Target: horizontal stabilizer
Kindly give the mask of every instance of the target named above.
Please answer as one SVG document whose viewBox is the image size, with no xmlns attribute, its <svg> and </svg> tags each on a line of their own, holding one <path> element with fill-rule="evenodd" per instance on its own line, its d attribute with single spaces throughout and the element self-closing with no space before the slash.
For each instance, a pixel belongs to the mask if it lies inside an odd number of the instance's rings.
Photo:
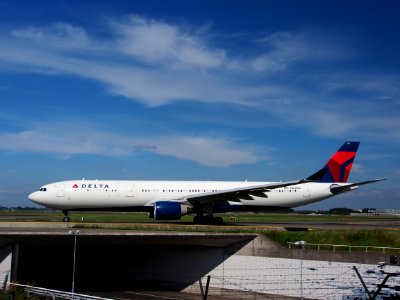
<svg viewBox="0 0 400 300">
<path fill-rule="evenodd" d="M 359 186 L 373 183 L 386 180 L 387 179 L 374 179 L 376 180 L 371 180 L 360 182 L 350 184 L 346 185 L 337 185 L 335 184 L 331 185 L 330 189 L 331 193 L 336 194 L 338 194 L 350 191 L 359 187 Z"/>
</svg>

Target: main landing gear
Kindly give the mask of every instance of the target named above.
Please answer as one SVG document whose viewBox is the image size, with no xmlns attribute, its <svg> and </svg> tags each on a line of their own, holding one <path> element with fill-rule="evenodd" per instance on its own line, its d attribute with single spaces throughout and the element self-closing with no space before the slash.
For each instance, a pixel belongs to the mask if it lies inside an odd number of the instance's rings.
<svg viewBox="0 0 400 300">
<path fill-rule="evenodd" d="M 68 211 L 66 210 L 64 210 L 62 211 L 64 215 L 63 222 L 70 222 L 70 217 L 68 215 Z"/>
<path fill-rule="evenodd" d="M 214 217 L 213 214 L 213 208 L 212 204 L 210 204 L 203 207 L 198 205 L 196 208 L 197 208 L 197 215 L 193 218 L 193 222 L 197 224 L 218 225 L 222 225 L 224 222 L 222 217 Z"/>
</svg>

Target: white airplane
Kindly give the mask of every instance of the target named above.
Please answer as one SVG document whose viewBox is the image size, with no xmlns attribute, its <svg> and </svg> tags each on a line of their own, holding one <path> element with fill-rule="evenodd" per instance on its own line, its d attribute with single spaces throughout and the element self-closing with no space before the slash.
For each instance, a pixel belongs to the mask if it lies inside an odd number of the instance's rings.
<svg viewBox="0 0 400 300">
<path fill-rule="evenodd" d="M 216 181 L 124 181 L 102 180 L 79 180 L 65 181 L 47 184 L 28 196 L 33 202 L 52 209 L 62 210 L 65 216 L 63 222 L 70 222 L 68 211 L 128 211 L 149 212 L 149 217 L 158 220 L 175 220 L 180 219 L 182 215 L 195 214 L 194 223 L 212 223 L 219 224 L 223 222 L 221 217 L 213 217 L 213 213 L 219 213 L 235 211 L 262 211 L 281 210 L 311 203 L 353 190 L 362 185 L 380 181 L 385 179 L 378 179 L 354 183 L 346 183 L 360 142 L 345 142 L 342 146 L 330 159 L 322 169 L 305 179 L 286 182 L 254 182 L 242 181 L 238 182 Z"/>
</svg>

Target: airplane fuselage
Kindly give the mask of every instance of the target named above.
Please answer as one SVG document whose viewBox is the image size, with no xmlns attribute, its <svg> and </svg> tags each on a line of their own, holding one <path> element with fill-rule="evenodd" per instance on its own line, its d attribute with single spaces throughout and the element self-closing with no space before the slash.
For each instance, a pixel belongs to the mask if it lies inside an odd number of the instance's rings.
<svg viewBox="0 0 400 300">
<path fill-rule="evenodd" d="M 48 184 L 30 195 L 29 198 L 36 203 L 53 209 L 66 210 L 81 210 L 150 211 L 155 201 L 172 201 L 192 195 L 216 192 L 241 187 L 248 187 L 271 183 L 267 182 L 231 181 L 136 181 L 80 180 L 78 181 L 65 181 Z M 251 199 L 240 199 L 240 201 L 228 201 L 229 205 L 223 205 L 225 211 L 233 210 L 237 211 L 270 210 L 294 207 L 318 201 L 333 196 L 329 188 L 332 183 L 311 183 L 296 185 L 274 189 L 264 192 L 262 198 L 252 194 Z"/>
</svg>

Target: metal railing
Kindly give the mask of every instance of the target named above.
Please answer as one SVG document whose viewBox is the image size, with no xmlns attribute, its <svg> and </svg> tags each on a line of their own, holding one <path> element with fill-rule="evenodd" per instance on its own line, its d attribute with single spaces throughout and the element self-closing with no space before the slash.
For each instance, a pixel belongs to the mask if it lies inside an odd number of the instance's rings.
<svg viewBox="0 0 400 300">
<path fill-rule="evenodd" d="M 326 250 L 332 249 L 332 251 L 336 251 L 339 248 L 347 248 L 348 252 L 352 252 L 352 249 L 365 249 L 365 253 L 372 252 L 380 252 L 385 253 L 390 250 L 400 252 L 400 248 L 393 247 L 389 247 L 369 246 L 361 246 L 330 244 L 318 244 L 308 243 L 307 242 L 306 247 L 310 247 L 317 248 L 318 252 L 322 248 L 329 248 Z M 294 242 L 287 242 L 289 248 L 296 247 Z M 372 251 L 374 250 L 379 250 L 377 251 Z"/>
<path fill-rule="evenodd" d="M 51 297 L 53 299 L 60 299 L 93 300 L 112 300 L 109 298 L 105 298 L 94 296 L 74 293 L 57 290 L 48 289 L 44 288 L 14 283 L 10 283 L 9 286 L 11 286 L 23 289 L 26 293 L 31 294 L 33 294 L 41 296 Z"/>
</svg>

